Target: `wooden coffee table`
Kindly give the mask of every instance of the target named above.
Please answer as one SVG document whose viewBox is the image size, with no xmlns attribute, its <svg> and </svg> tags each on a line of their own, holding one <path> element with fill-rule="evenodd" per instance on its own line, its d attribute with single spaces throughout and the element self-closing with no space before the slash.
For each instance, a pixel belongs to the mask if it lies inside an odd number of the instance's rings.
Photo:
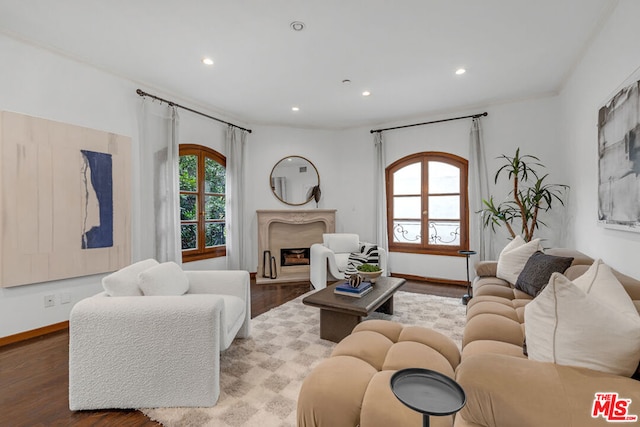
<svg viewBox="0 0 640 427">
<path fill-rule="evenodd" d="M 334 342 L 338 342 L 351 333 L 354 327 L 361 322 L 362 318 L 376 311 L 388 314 L 393 314 L 393 294 L 405 283 L 405 279 L 382 276 L 378 278 L 373 286 L 373 290 L 360 298 L 334 294 L 335 283 L 304 298 L 302 302 L 306 305 L 320 308 L 320 337 Z"/>
</svg>

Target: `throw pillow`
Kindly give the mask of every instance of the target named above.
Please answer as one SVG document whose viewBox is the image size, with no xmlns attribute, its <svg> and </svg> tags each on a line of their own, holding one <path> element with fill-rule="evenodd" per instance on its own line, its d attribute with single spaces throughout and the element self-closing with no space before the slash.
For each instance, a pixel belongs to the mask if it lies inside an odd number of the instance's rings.
<svg viewBox="0 0 640 427">
<path fill-rule="evenodd" d="M 559 273 L 553 273 L 547 286 L 525 308 L 525 330 L 528 358 L 532 360 L 582 367 L 617 375 L 632 376 L 640 360 L 640 315 L 631 315 L 614 308 L 597 295 L 586 292 Z M 606 287 L 613 294 L 623 296 L 612 289 L 623 286 L 618 282 L 609 281 L 596 287 Z M 629 302 L 621 298 L 618 305 L 623 306 Z"/>
<path fill-rule="evenodd" d="M 497 264 L 497 277 L 507 281 L 512 284 L 516 283 L 519 276 L 526 263 L 532 254 L 541 249 L 540 244 L 540 239 L 536 239 L 526 243 L 521 236 L 516 236 L 502 251 L 499 256 Z"/>
<path fill-rule="evenodd" d="M 545 254 L 540 251 L 536 251 L 527 261 L 518 278 L 515 284 L 516 288 L 534 297 L 547 285 L 553 272 L 563 273 L 570 266 L 573 261 L 573 257 L 561 257 Z"/>
<path fill-rule="evenodd" d="M 354 252 L 349 254 L 349 256 L 346 269 L 344 273 L 346 278 L 347 277 L 358 273 L 357 268 L 362 265 L 367 263 L 368 259 L 367 255 L 360 252 Z"/>
<path fill-rule="evenodd" d="M 117 296 L 141 296 L 142 294 L 141 290 L 139 287 L 139 281 L 138 277 L 139 273 L 158 264 L 157 260 L 151 259 L 147 259 L 142 261 L 137 262 L 119 270 L 103 278 L 102 283 L 103 287 L 108 295 L 116 297 Z"/>
<path fill-rule="evenodd" d="M 610 267 L 604 263 L 600 258 L 592 263 L 588 270 L 580 276 L 574 279 L 573 283 L 585 292 L 597 298 L 611 309 L 634 317 L 638 312 L 633 301 L 613 273 Z"/>
<path fill-rule="evenodd" d="M 187 276 L 180 266 L 173 262 L 166 262 L 147 269 L 139 274 L 140 282 L 140 288 L 145 296 L 160 296 L 183 295 L 189 290 L 189 281 Z"/>
<path fill-rule="evenodd" d="M 357 234 L 347 233 L 327 233 L 323 235 L 323 244 L 334 252 L 337 253 L 350 253 L 359 251 L 359 237 Z"/>
<path fill-rule="evenodd" d="M 359 252 L 354 252 L 350 253 L 347 263 L 347 267 L 345 271 L 345 277 L 348 277 L 353 274 L 357 274 L 358 272 L 357 268 L 364 264 L 379 264 L 379 252 L 376 244 L 365 242 L 359 242 Z"/>
</svg>

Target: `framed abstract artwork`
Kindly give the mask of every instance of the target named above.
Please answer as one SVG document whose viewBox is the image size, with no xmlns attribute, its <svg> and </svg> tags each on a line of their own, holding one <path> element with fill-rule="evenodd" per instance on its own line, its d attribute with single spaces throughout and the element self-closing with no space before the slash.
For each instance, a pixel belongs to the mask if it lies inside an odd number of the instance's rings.
<svg viewBox="0 0 640 427">
<path fill-rule="evenodd" d="M 110 133 L 10 112 L 0 112 L 0 245 L 0 287 L 9 287 L 109 272 L 130 264 L 131 252 L 131 138 Z"/>
<path fill-rule="evenodd" d="M 604 227 L 637 232 L 640 232 L 640 81 L 636 78 L 621 89 L 599 109 L 598 118 L 598 220 Z"/>
</svg>

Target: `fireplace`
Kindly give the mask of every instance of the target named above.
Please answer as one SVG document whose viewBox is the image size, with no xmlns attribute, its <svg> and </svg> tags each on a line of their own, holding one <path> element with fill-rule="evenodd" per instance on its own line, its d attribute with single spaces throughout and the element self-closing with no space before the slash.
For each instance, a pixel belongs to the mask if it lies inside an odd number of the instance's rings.
<svg viewBox="0 0 640 427">
<path fill-rule="evenodd" d="M 310 248 L 313 243 L 323 243 L 322 233 L 335 233 L 335 210 L 317 209 L 310 210 L 257 210 L 258 228 L 258 265 L 256 277 L 256 284 L 266 284 L 309 281 Z M 273 273 L 268 277 L 264 277 L 263 271 Z M 265 251 L 271 259 L 265 260 Z"/>
<path fill-rule="evenodd" d="M 281 267 L 289 266 L 306 265 L 310 265 L 310 248 L 309 247 L 305 248 L 282 248 L 280 251 L 281 258 L 280 263 Z"/>
</svg>

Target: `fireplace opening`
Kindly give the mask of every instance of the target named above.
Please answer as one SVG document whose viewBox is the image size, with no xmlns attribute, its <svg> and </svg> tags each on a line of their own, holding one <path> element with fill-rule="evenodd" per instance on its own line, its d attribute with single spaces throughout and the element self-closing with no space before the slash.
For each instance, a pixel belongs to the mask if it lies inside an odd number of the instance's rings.
<svg viewBox="0 0 640 427">
<path fill-rule="evenodd" d="M 286 266 L 309 265 L 310 263 L 310 248 L 283 248 L 280 250 L 281 258 L 281 266 Z"/>
</svg>

